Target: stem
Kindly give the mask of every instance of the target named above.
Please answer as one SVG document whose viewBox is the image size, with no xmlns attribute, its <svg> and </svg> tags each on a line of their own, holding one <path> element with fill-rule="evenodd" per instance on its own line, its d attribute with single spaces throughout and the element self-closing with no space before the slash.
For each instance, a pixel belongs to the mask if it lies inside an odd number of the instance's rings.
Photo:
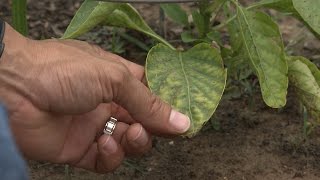
<svg viewBox="0 0 320 180">
<path fill-rule="evenodd" d="M 116 39 L 117 29 L 114 27 L 112 30 L 112 49 L 111 47 L 113 54 L 115 51 L 115 43 Z"/>
<path fill-rule="evenodd" d="M 256 3 L 255 3 L 245 9 L 249 10 L 259 8 L 264 6 L 270 4 L 270 2 L 258 2 Z"/>
<path fill-rule="evenodd" d="M 235 19 L 236 19 L 236 15 L 234 15 L 234 16 L 228 19 L 227 18 L 227 22 L 226 20 L 225 22 L 218 25 L 213 28 L 215 30 L 219 30 L 225 27 L 226 26 Z"/>
<path fill-rule="evenodd" d="M 165 15 L 164 11 L 160 6 L 159 9 L 159 27 L 160 35 L 166 39 L 166 28 L 165 19 Z"/>
<path fill-rule="evenodd" d="M 70 167 L 69 165 L 65 165 L 65 180 L 71 180 Z"/>
<path fill-rule="evenodd" d="M 150 46 L 149 48 L 146 44 L 134 37 L 122 32 L 118 32 L 118 35 L 129 42 L 135 44 L 135 45 L 143 50 L 148 52 L 150 50 Z"/>
<path fill-rule="evenodd" d="M 208 32 L 209 34 L 210 28 L 210 20 L 212 15 L 211 12 L 208 12 L 206 11 L 208 6 L 209 6 L 209 1 L 207 0 L 203 0 L 205 1 L 200 1 L 199 4 L 199 11 L 202 17 L 204 22 L 203 21 L 204 27 L 203 34 L 200 34 L 200 39 L 205 37 Z"/>
<path fill-rule="evenodd" d="M 12 7 L 13 21 L 13 25 L 16 30 L 20 33 L 25 36 L 28 34 L 28 28 L 27 23 L 26 10 L 27 6 L 26 8 L 27 3 L 26 0 L 13 0 L 12 3 Z"/>
<path fill-rule="evenodd" d="M 215 30 L 219 30 L 225 27 L 226 26 L 235 19 L 236 19 L 236 15 L 233 16 L 225 21 L 225 22 L 218 25 L 213 28 Z M 246 8 L 246 10 L 250 10 L 262 7 L 267 4 L 270 4 L 268 3 L 256 3 Z M 236 5 L 238 4 L 236 2 L 232 0 L 231 2 Z"/>
<path fill-rule="evenodd" d="M 153 34 L 148 32 L 143 32 L 146 34 L 152 37 L 158 41 L 164 44 L 173 50 L 176 50 L 176 48 L 174 47 L 167 41 L 158 35 Z"/>
</svg>

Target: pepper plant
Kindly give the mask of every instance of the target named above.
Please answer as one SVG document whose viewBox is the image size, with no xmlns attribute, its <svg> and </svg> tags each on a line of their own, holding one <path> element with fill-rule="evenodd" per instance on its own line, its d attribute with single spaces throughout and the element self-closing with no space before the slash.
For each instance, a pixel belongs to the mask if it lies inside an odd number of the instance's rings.
<svg viewBox="0 0 320 180">
<path fill-rule="evenodd" d="M 273 9 L 294 17 L 304 23 L 317 37 L 320 33 L 320 0 L 263 0 L 245 7 L 236 0 L 201 0 L 197 2 L 197 8 L 190 15 L 177 4 L 161 4 L 162 8 L 169 18 L 183 26 L 185 30 L 181 35 L 182 41 L 187 45 L 192 47 L 186 50 L 177 49 L 167 41 L 152 30 L 134 7 L 126 3 L 116 3 L 94 0 L 85 0 L 71 22 L 62 39 L 75 38 L 87 32 L 98 25 L 112 26 L 132 29 L 146 34 L 160 43 L 151 48 L 147 56 L 145 69 L 148 85 L 152 91 L 176 109 L 188 115 L 191 120 L 191 128 L 185 135 L 192 138 L 210 118 L 216 109 L 224 92 L 228 78 L 245 68 L 257 76 L 264 102 L 271 108 L 280 108 L 285 106 L 288 87 L 289 83 L 294 87 L 297 97 L 304 104 L 313 122 L 320 121 L 320 72 L 314 63 L 303 57 L 297 56 L 290 56 L 286 54 L 280 30 L 277 23 L 261 9 L 266 8 Z M 229 41 L 228 47 L 220 41 L 220 32 L 225 26 L 228 31 Z M 224 13 L 225 20 L 220 24 L 214 25 L 215 16 L 219 13 Z"/>
</svg>

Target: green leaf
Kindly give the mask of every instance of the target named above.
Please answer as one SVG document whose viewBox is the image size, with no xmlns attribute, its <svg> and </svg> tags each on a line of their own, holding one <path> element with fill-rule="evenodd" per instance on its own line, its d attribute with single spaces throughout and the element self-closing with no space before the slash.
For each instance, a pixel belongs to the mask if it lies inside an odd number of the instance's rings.
<svg viewBox="0 0 320 180">
<path fill-rule="evenodd" d="M 191 128 L 185 135 L 190 137 L 194 136 L 209 119 L 213 114 L 218 105 L 225 88 L 227 72 L 224 68 L 223 62 L 218 50 L 206 43 L 202 43 L 195 46 L 189 50 L 184 52 L 176 51 L 170 49 L 164 45 L 160 44 L 152 48 L 147 56 L 146 71 L 146 75 L 149 86 L 153 92 L 159 96 L 165 101 L 173 106 L 173 108 L 189 116 L 191 120 Z"/>
<path fill-rule="evenodd" d="M 193 11 L 192 14 L 193 21 L 195 25 L 195 26 L 197 29 L 199 34 L 199 38 L 204 37 L 207 30 L 206 31 L 205 17 L 197 11 Z"/>
<path fill-rule="evenodd" d="M 198 38 L 194 37 L 194 36 L 191 31 L 185 31 L 181 33 L 181 40 L 185 43 L 189 43 L 194 42 L 198 40 Z"/>
<path fill-rule="evenodd" d="M 293 5 L 292 0 L 263 0 L 253 4 L 252 7 L 264 7 L 271 8 L 284 13 L 288 13 L 290 14 L 297 15 L 297 13 Z"/>
<path fill-rule="evenodd" d="M 222 40 L 221 37 L 221 33 L 219 31 L 214 30 L 210 31 L 210 32 L 206 34 L 206 38 L 210 41 L 216 41 L 219 45 L 223 46 Z"/>
<path fill-rule="evenodd" d="M 187 13 L 182 9 L 180 5 L 176 4 L 162 4 L 160 5 L 163 10 L 167 16 L 175 22 L 180 24 L 184 26 L 189 26 L 188 17 Z"/>
<path fill-rule="evenodd" d="M 319 34 L 320 36 L 320 12 L 317 7 L 320 7 L 320 0 L 262 0 L 262 1 L 255 3 L 251 6 L 248 8 L 251 9 L 259 7 L 265 7 L 274 9 L 281 12 L 290 14 L 307 25 L 307 26 L 312 32 L 318 36 Z"/>
<path fill-rule="evenodd" d="M 294 88 L 300 100 L 304 105 L 306 107 L 312 118 L 318 122 L 320 122 L 320 83 L 320 73 L 317 67 L 311 62 L 307 59 L 303 57 L 288 57 L 289 67 L 289 77 L 290 83 Z"/>
<path fill-rule="evenodd" d="M 218 12 L 222 6 L 227 0 L 216 0 L 208 4 L 208 8 L 207 6 L 205 10 L 206 13 L 210 13 L 210 14 L 212 13 L 217 14 L 217 10 Z"/>
<path fill-rule="evenodd" d="M 263 98 L 267 105 L 274 108 L 278 108 L 283 107 L 286 103 L 286 99 L 288 84 L 288 79 L 287 75 L 288 71 L 288 67 L 286 62 L 283 44 L 280 32 L 278 26 L 269 16 L 261 12 L 256 12 L 248 11 L 238 5 L 237 10 L 237 21 L 239 26 L 241 41 L 243 41 L 245 57 L 246 57 L 259 80 Z"/>
<path fill-rule="evenodd" d="M 127 28 L 133 29 L 141 32 L 154 38 L 160 42 L 164 43 L 165 44 L 171 48 L 174 49 L 174 47 L 160 36 L 155 33 L 147 24 L 140 15 L 136 9 L 129 4 L 118 4 L 117 8 L 110 14 L 108 16 L 104 21 L 104 24 L 109 26 L 113 26 Z"/>
<path fill-rule="evenodd" d="M 320 0 L 291 0 L 293 1 L 293 5 L 294 7 L 300 15 L 303 20 L 309 25 L 311 29 L 319 35 L 320 35 L 320 9 L 319 11 L 320 5 Z"/>
<path fill-rule="evenodd" d="M 72 20 L 62 38 L 64 39 L 71 38 L 75 38 L 89 31 L 106 19 L 115 9 L 118 5 L 113 3 L 103 2 L 100 1 L 86 0 L 81 6 Z"/>
</svg>

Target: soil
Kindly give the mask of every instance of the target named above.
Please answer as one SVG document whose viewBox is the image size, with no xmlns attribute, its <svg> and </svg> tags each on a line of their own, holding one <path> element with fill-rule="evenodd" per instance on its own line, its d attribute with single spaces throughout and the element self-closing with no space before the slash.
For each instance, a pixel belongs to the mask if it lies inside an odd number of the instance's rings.
<svg viewBox="0 0 320 180">
<path fill-rule="evenodd" d="M 238 99 L 223 99 L 213 118 L 196 137 L 191 139 L 181 138 L 168 139 L 154 138 L 154 149 L 142 158 L 128 159 L 117 171 L 105 175 L 101 175 L 78 169 L 70 168 L 71 179 L 195 179 L 249 180 L 254 179 L 320 179 L 320 129 L 316 128 L 307 138 L 303 133 L 303 120 L 293 94 L 290 90 L 287 106 L 280 110 L 271 109 L 264 105 L 260 94 L 256 93 L 253 97 L 245 97 Z M 30 32 L 30 36 L 36 39 L 41 39 L 61 36 L 81 2 L 80 0 L 44 0 L 40 1 L 28 0 L 28 17 Z M 287 50 L 306 56 L 318 63 L 320 42 L 306 32 L 298 22 L 290 18 L 280 18 L 280 24 L 286 44 L 291 44 Z M 65 166 L 41 162 L 29 161 L 30 179 L 66 179 Z M 110 48 L 107 43 L 111 37 L 108 33 L 97 30 L 82 38 L 90 42 L 95 43 L 106 49 Z M 156 5 L 138 5 L 137 7 L 154 27 L 158 27 L 158 9 Z M 129 43 L 126 43 L 124 56 L 143 64 L 145 53 L 135 54 L 130 51 L 137 51 L 137 48 Z M 0 16 L 10 22 L 9 0 L 0 0 Z M 169 36 L 179 33 L 182 29 L 169 27 L 168 32 Z M 295 43 L 296 38 L 303 33 L 303 43 Z M 133 35 L 143 41 L 147 41 L 143 36 L 130 32 Z M 255 101 L 254 107 L 249 108 L 248 102 Z"/>
</svg>

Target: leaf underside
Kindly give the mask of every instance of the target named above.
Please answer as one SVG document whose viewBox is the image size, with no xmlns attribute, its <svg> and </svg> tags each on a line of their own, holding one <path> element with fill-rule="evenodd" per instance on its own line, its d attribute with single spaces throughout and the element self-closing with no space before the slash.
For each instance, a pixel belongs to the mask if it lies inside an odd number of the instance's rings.
<svg viewBox="0 0 320 180">
<path fill-rule="evenodd" d="M 209 44 L 202 43 L 185 52 L 175 51 L 161 44 L 158 45 L 152 48 L 147 57 L 146 72 L 148 83 L 151 90 L 165 101 L 173 106 L 177 110 L 189 116 L 191 121 L 191 128 L 185 135 L 190 137 L 194 136 L 211 117 L 218 105 L 225 88 L 227 74 L 223 64 L 222 59 L 217 49 L 212 48 Z"/>
</svg>

